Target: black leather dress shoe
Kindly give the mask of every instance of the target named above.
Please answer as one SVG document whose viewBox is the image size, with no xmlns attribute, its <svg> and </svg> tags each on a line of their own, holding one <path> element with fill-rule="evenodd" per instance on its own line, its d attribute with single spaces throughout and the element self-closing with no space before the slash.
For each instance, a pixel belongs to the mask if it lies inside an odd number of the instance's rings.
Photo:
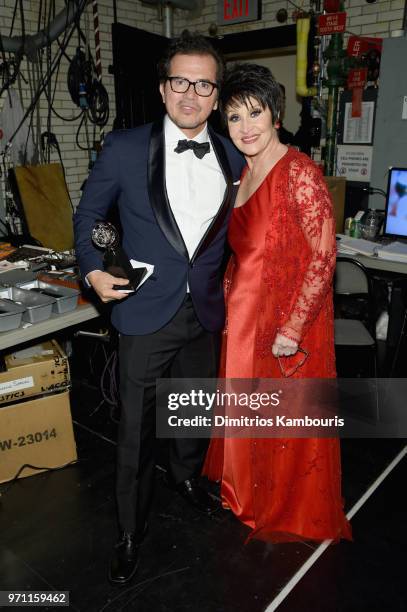
<svg viewBox="0 0 407 612">
<path fill-rule="evenodd" d="M 124 585 L 128 583 L 134 575 L 138 566 L 138 555 L 141 538 L 136 536 L 136 534 L 123 531 L 114 549 L 110 564 L 108 576 L 111 583 Z"/>
<path fill-rule="evenodd" d="M 193 480 L 186 480 L 174 486 L 175 488 L 187 502 L 201 512 L 207 514 L 211 514 L 220 509 L 220 505 L 202 488 Z"/>
</svg>

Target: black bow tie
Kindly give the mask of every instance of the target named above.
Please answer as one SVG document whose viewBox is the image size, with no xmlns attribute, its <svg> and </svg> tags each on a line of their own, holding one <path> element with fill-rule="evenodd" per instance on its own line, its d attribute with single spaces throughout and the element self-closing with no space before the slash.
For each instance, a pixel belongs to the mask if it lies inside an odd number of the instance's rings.
<svg viewBox="0 0 407 612">
<path fill-rule="evenodd" d="M 199 143 L 193 140 L 189 140 L 183 139 L 185 140 L 179 140 L 177 147 L 173 150 L 177 153 L 181 153 L 189 149 L 192 149 L 194 153 L 199 159 L 203 158 L 205 154 L 209 153 L 210 149 L 210 145 L 209 142 Z"/>
</svg>

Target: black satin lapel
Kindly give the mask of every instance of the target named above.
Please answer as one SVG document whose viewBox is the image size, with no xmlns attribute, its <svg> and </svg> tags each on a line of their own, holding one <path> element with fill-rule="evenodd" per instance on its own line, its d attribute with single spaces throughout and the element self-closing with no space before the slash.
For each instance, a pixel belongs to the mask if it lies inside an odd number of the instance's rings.
<svg viewBox="0 0 407 612">
<path fill-rule="evenodd" d="M 207 248 L 221 228 L 230 209 L 234 201 L 233 194 L 236 195 L 236 189 L 233 188 L 233 177 L 228 158 L 224 147 L 221 141 L 213 130 L 208 125 L 209 134 L 217 159 L 221 167 L 226 183 L 224 199 L 216 215 L 195 252 L 192 259 L 194 260 Z"/>
<path fill-rule="evenodd" d="M 148 188 L 151 205 L 158 224 L 171 246 L 182 255 L 189 259 L 188 252 L 170 206 L 166 189 L 165 172 L 164 137 L 164 130 L 162 120 L 153 124 L 151 132 L 148 166 Z"/>
</svg>

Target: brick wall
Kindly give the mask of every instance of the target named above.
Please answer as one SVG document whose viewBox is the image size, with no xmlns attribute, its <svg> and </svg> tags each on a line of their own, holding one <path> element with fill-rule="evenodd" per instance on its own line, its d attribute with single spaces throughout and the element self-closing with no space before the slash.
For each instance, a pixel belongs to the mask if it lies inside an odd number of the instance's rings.
<svg viewBox="0 0 407 612">
<path fill-rule="evenodd" d="M 79 200 L 81 186 L 88 173 L 88 156 L 86 152 L 79 149 L 75 142 L 79 121 L 66 122 L 51 114 L 51 131 L 55 133 L 60 145 L 70 193 L 74 206 Z M 109 93 L 110 109 L 110 119 L 105 131 L 110 131 L 115 114 L 115 108 L 113 76 L 108 74 L 108 67 L 112 62 L 111 27 L 113 20 L 113 0 L 98 0 L 100 29 L 103 83 Z M 142 5 L 138 0 L 118 0 L 118 20 L 122 23 L 158 33 L 162 33 L 162 24 L 158 18 L 157 8 Z M 64 117 L 73 117 L 78 115 L 78 109 L 71 100 L 67 87 L 68 60 L 62 59 L 54 100 L 55 110 Z M 37 31 L 38 15 L 40 0 L 24 0 L 25 31 L 32 34 Z M 14 0 L 0 0 L 0 31 L 5 36 L 9 36 L 15 2 Z M 93 57 L 95 58 L 92 7 L 89 6 L 81 21 L 82 30 L 88 29 Z M 40 102 L 40 116 L 41 124 L 39 132 L 47 131 L 47 100 L 42 96 Z M 28 86 L 20 80 L 24 108 L 27 108 L 30 99 Z M 75 33 L 67 50 L 69 58 L 74 54 L 77 44 L 77 37 Z M 21 34 L 20 19 L 16 18 L 13 35 Z M 64 6 L 64 0 L 56 0 L 56 11 L 59 12 Z M 85 131 L 82 127 L 79 140 L 85 146 Z M 59 161 L 57 154 L 52 152 L 50 161 Z M 52 46 L 52 56 L 54 56 L 58 48 L 55 42 Z M 23 63 L 23 75 L 27 77 L 27 63 Z M 93 140 L 93 126 L 89 123 L 89 135 Z M 4 94 L 0 103 L 0 110 L 4 100 Z M 95 136 L 98 138 L 98 128 Z M 0 185 L 3 189 L 3 180 Z M 55 84 L 55 78 L 51 81 Z"/>
<path fill-rule="evenodd" d="M 353 34 L 388 36 L 395 30 L 401 29 L 403 12 L 404 0 L 379 0 L 371 5 L 362 0 L 349 0 L 346 5 L 350 16 L 348 28 Z M 86 152 L 79 150 L 75 142 L 75 136 L 79 121 L 65 122 L 55 116 L 51 116 L 51 129 L 56 135 L 60 144 L 70 192 L 74 205 L 78 202 L 80 195 L 80 187 L 87 175 L 88 158 Z M 110 98 L 110 119 L 106 130 L 110 129 L 115 115 L 113 77 L 109 75 L 107 70 L 112 61 L 111 36 L 110 31 L 113 18 L 113 0 L 99 0 L 99 11 L 103 81 Z M 140 0 L 117 0 L 118 22 L 161 34 L 163 30 L 163 25 L 156 7 L 141 4 Z M 293 23 L 292 19 L 293 5 L 284 0 L 280 1 L 263 0 L 263 21 L 241 25 L 229 26 L 219 26 L 218 35 L 278 26 L 275 16 L 278 8 L 287 8 L 289 16 L 288 23 Z M 187 11 L 176 9 L 174 13 L 174 29 L 176 34 L 186 27 L 207 34 L 209 25 L 216 22 L 217 0 L 205 0 L 201 16 L 192 19 Z M 71 101 L 66 84 L 68 62 L 64 59 L 61 64 L 55 95 L 54 107 L 57 112 L 66 117 L 72 117 L 78 114 L 78 110 Z M 24 0 L 26 27 L 28 33 L 36 33 L 40 0 Z M 0 0 L 0 28 L 3 35 L 9 35 L 15 0 Z M 89 6 L 81 22 L 83 29 L 89 29 L 91 45 L 93 52 L 93 27 L 92 10 Z M 43 95 L 40 104 L 41 131 L 47 130 L 47 106 Z M 21 80 L 21 87 L 24 105 L 27 106 L 29 99 L 29 87 Z M 68 49 L 69 57 L 74 53 L 77 42 L 76 35 Z M 64 6 L 64 0 L 56 0 L 57 12 Z M 14 26 L 14 34 L 20 34 L 19 18 Z M 80 143 L 85 144 L 84 133 L 82 129 L 80 136 Z M 51 161 L 58 161 L 57 155 L 53 152 Z M 52 47 L 52 55 L 56 53 L 57 48 L 55 43 Z M 93 137 L 93 127 L 89 126 L 90 136 Z M 25 64 L 23 74 L 27 74 Z"/>
<path fill-rule="evenodd" d="M 401 29 L 404 6 L 404 0 L 378 0 L 371 5 L 364 0 L 345 0 L 345 9 L 349 15 L 347 28 L 352 34 L 363 35 L 389 37 L 392 31 Z M 293 13 L 296 9 L 288 0 L 262 0 L 262 18 L 261 22 L 250 22 L 246 24 L 227 25 L 218 27 L 218 35 L 223 35 L 235 32 L 247 31 L 280 26 L 276 19 L 276 12 L 283 7 L 288 13 L 288 21 L 284 25 L 293 24 Z M 216 24 L 218 0 L 205 0 L 201 16 L 194 19 L 188 18 L 188 12 L 181 10 L 177 10 L 177 16 L 174 24 L 177 33 L 186 27 L 207 33 L 210 23 Z M 294 4 L 300 5 L 307 9 L 308 3 L 294 2 Z"/>
</svg>

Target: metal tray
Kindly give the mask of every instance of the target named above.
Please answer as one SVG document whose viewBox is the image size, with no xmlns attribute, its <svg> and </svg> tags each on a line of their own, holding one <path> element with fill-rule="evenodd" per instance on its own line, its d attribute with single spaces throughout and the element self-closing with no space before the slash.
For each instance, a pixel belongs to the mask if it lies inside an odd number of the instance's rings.
<svg viewBox="0 0 407 612">
<path fill-rule="evenodd" d="M 32 323 L 42 322 L 51 316 L 53 304 L 55 303 L 55 298 L 38 293 L 29 291 L 29 290 L 16 287 L 0 288 L 0 298 L 5 298 L 11 300 L 19 305 L 23 306 L 25 310 L 22 316 L 22 320 Z"/>
<path fill-rule="evenodd" d="M 23 289 L 30 290 L 34 293 L 32 290 L 48 297 L 52 297 L 55 301 L 52 308 L 54 313 L 62 314 L 73 310 L 77 307 L 80 291 L 76 289 L 37 280 L 24 283 L 19 283 L 18 286 Z"/>
<path fill-rule="evenodd" d="M 16 329 L 20 326 L 22 320 L 22 316 L 25 310 L 25 307 L 14 302 L 8 299 L 0 299 L 0 332 L 10 331 Z"/>
</svg>

